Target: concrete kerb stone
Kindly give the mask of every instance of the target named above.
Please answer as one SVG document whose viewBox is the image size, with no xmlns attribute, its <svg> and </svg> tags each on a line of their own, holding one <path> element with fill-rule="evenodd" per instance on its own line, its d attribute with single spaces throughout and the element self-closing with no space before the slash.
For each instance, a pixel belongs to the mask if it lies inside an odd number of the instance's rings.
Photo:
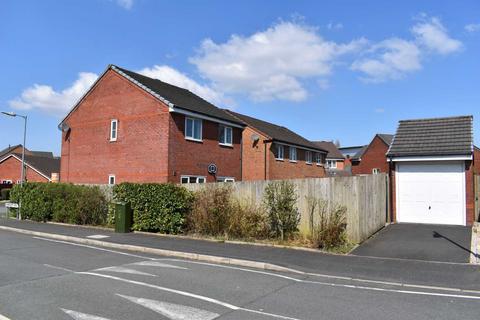
<svg viewBox="0 0 480 320">
<path fill-rule="evenodd" d="M 139 252 L 151 254 L 192 260 L 205 262 L 222 264 L 259 269 L 281 272 L 301 274 L 306 274 L 301 271 L 280 266 L 273 264 L 262 262 L 224 257 L 208 255 L 186 252 L 154 248 L 132 245 L 115 243 L 91 239 L 41 232 L 10 227 L 4 226 L 0 226 L 0 230 L 8 231 L 45 238 L 88 245 L 135 252 Z"/>
<path fill-rule="evenodd" d="M 471 249 L 470 259 L 470 263 L 475 264 L 480 264 L 480 224 L 479 222 L 475 222 L 472 228 Z"/>
</svg>

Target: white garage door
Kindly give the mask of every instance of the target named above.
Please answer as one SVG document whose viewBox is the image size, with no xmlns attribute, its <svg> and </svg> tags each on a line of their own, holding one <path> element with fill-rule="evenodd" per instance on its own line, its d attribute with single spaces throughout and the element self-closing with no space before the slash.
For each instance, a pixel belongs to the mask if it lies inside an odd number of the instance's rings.
<svg viewBox="0 0 480 320">
<path fill-rule="evenodd" d="M 397 163 L 396 171 L 397 221 L 404 222 L 438 224 L 465 225 L 465 181 L 464 162 L 427 162 L 405 163 Z"/>
</svg>

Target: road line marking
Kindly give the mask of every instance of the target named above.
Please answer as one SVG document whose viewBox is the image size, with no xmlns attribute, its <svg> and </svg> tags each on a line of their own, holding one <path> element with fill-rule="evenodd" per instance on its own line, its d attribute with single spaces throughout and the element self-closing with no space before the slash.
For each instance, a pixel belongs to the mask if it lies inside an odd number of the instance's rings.
<svg viewBox="0 0 480 320">
<path fill-rule="evenodd" d="M 127 253 L 114 250 L 107 249 L 83 244 L 69 242 L 67 241 L 58 240 L 50 239 L 34 236 L 32 238 L 40 240 L 58 243 L 66 244 L 74 246 L 84 247 L 97 250 L 102 251 L 128 256 L 144 259 L 152 260 L 156 260 L 156 258 L 154 258 L 143 256 Z"/>
<path fill-rule="evenodd" d="M 453 294 L 447 294 L 430 292 L 426 292 L 381 288 L 370 287 L 354 285 L 344 284 L 339 284 L 324 282 L 305 280 L 272 273 L 264 271 L 260 271 L 241 268 L 237 267 L 218 265 L 212 264 L 193 261 L 184 261 L 189 263 L 212 266 L 217 267 L 238 270 L 255 273 L 262 274 L 285 279 L 301 283 L 305 283 L 322 285 L 340 287 L 357 289 L 379 291 L 416 294 L 419 295 L 427 295 L 458 298 L 467 299 L 471 299 L 480 300 L 480 296 L 461 295 Z M 441 287 L 431 287 L 425 286 L 425 289 L 441 290 Z M 377 281 L 372 280 L 372 282 L 383 284 L 391 284 L 393 283 Z M 460 289 L 447 290 L 450 291 L 462 292 L 462 290 Z M 408 287 L 410 285 L 400 284 L 401 283 L 397 284 L 403 287 Z M 360 279 L 349 278 L 348 280 L 361 281 Z M 184 260 L 170 259 L 162 259 L 165 260 L 183 261 Z M 470 292 L 472 293 L 480 294 L 478 291 Z M 411 285 L 413 288 L 415 285 Z"/>
<path fill-rule="evenodd" d="M 215 313 L 209 311 L 187 306 L 160 301 L 117 294 L 116 295 L 128 300 L 136 304 L 140 305 L 164 316 L 172 320 L 183 320 L 187 319 L 192 320 L 212 320 L 220 316 L 219 314 Z"/>
<path fill-rule="evenodd" d="M 73 270 L 58 266 L 56 266 L 48 264 L 42 264 L 45 266 L 51 268 L 65 271 L 73 273 L 74 271 Z"/>
<path fill-rule="evenodd" d="M 110 320 L 110 319 L 93 315 L 79 312 L 67 309 L 61 308 L 61 310 L 72 318 L 76 320 Z"/>
<path fill-rule="evenodd" d="M 169 288 L 155 285 L 148 283 L 107 275 L 91 272 L 76 272 L 79 274 L 101 277 L 113 280 L 134 284 L 151 288 L 180 295 L 208 302 L 219 305 L 231 310 L 238 311 L 238 310 L 243 311 L 260 314 L 276 318 L 284 319 L 289 320 L 300 320 L 300 319 L 283 316 L 259 311 L 236 306 L 229 303 L 225 302 L 212 298 L 184 291 Z"/>
<path fill-rule="evenodd" d="M 168 268 L 184 270 L 188 270 L 188 268 L 177 266 L 169 264 L 163 263 L 156 261 L 152 261 L 148 260 L 150 261 L 144 261 L 133 263 L 132 264 L 132 265 L 145 266 L 151 266 L 155 267 Z"/>
<path fill-rule="evenodd" d="M 102 239 L 109 238 L 110 236 L 98 234 L 94 235 L 86 236 L 86 238 L 95 239 Z"/>
<path fill-rule="evenodd" d="M 106 267 L 97 269 L 94 271 L 104 271 L 109 272 L 122 273 L 138 275 L 142 275 L 146 276 L 157 277 L 157 276 L 152 274 L 140 271 L 138 271 L 134 269 L 127 268 L 119 266 L 114 266 L 110 267 Z"/>
</svg>

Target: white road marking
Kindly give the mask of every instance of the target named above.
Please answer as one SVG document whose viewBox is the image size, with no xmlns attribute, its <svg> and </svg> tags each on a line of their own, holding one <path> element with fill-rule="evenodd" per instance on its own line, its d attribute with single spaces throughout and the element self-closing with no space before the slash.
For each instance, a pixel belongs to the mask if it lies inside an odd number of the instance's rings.
<svg viewBox="0 0 480 320">
<path fill-rule="evenodd" d="M 134 303 L 154 311 L 172 320 L 212 320 L 218 317 L 219 314 L 204 310 L 187 306 L 176 304 L 153 300 L 117 294 L 119 296 L 128 300 Z"/>
<path fill-rule="evenodd" d="M 151 260 L 156 260 L 158 259 L 154 258 L 138 255 L 123 252 L 119 251 L 102 248 L 97 247 L 83 244 L 74 243 L 66 241 L 49 239 L 35 236 L 31 238 L 34 238 L 40 240 L 58 243 L 66 244 L 74 246 L 84 247 L 97 250 L 99 251 L 103 251 L 132 257 Z"/>
<path fill-rule="evenodd" d="M 133 265 L 146 266 L 159 267 L 164 268 L 168 268 L 184 270 L 188 270 L 188 268 L 178 266 L 164 263 L 162 263 L 158 261 L 143 261 L 139 262 L 133 263 Z"/>
<path fill-rule="evenodd" d="M 12 320 L 7 317 L 0 314 L 0 320 Z"/>
<path fill-rule="evenodd" d="M 58 266 L 56 266 L 48 264 L 44 264 L 44 266 L 51 268 L 65 271 L 70 272 L 74 272 L 73 270 Z M 1 317 L 0 319 L 1 320 Z"/>
<path fill-rule="evenodd" d="M 89 314 L 87 314 L 71 310 L 62 308 L 60 309 L 72 318 L 76 320 L 111 320 L 109 319 Z"/>
<path fill-rule="evenodd" d="M 97 239 L 103 239 L 108 238 L 111 236 L 96 234 L 98 235 L 91 235 L 86 237 L 86 238 Z"/>
<path fill-rule="evenodd" d="M 109 279 L 147 287 L 180 295 L 200 300 L 219 305 L 231 310 L 238 311 L 242 311 L 259 314 L 276 318 L 288 320 L 301 320 L 299 319 L 285 316 L 253 310 L 240 307 L 212 298 L 184 291 L 173 289 L 155 285 L 148 283 L 126 279 L 118 277 L 107 275 L 91 272 L 76 272 L 79 274 L 101 277 Z"/>
<path fill-rule="evenodd" d="M 104 271 L 109 272 L 122 273 L 138 275 L 142 275 L 146 276 L 157 277 L 157 276 L 152 274 L 140 271 L 138 271 L 134 269 L 127 268 L 119 266 L 111 266 L 113 267 L 108 267 L 96 269 L 95 271 Z"/>
<path fill-rule="evenodd" d="M 442 291 L 469 293 L 480 295 L 480 291 L 455 288 L 421 285 L 395 282 L 381 281 L 348 277 L 311 273 L 306 273 L 303 275 L 322 277 L 329 279 L 352 281 L 353 282 L 372 283 L 376 284 L 394 286 L 398 286 L 408 288 L 418 288 Z M 157 259 L 164 261 L 173 261 L 210 266 L 220 268 L 230 269 L 272 276 L 298 282 L 314 283 L 323 284 L 328 284 L 330 283 L 304 280 L 265 271 L 261 271 L 225 265 L 221 265 L 210 263 L 200 262 L 169 258 L 165 258 L 163 259 Z M 332 285 L 341 286 L 341 284 L 336 285 L 332 283 Z M 344 286 L 350 286 L 349 284 Z M 353 285 L 351 286 L 358 287 Z"/>
</svg>

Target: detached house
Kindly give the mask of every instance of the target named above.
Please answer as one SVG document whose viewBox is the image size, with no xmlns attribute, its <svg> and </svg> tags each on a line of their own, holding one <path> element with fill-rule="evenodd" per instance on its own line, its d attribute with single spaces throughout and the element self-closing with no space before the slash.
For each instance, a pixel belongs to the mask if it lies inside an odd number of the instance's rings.
<svg viewBox="0 0 480 320">
<path fill-rule="evenodd" d="M 242 130 L 245 125 L 242 121 L 187 90 L 116 66 L 110 65 L 62 121 L 59 126 L 62 131 L 61 178 L 62 182 L 104 184 L 113 184 L 121 182 L 156 182 L 197 183 L 241 180 L 241 148 Z"/>
<path fill-rule="evenodd" d="M 473 166 L 474 155 L 473 134 L 473 116 L 468 116 L 400 121 L 395 137 L 387 153 L 391 169 L 392 201 L 393 220 L 399 222 L 463 225 L 471 225 L 475 219 L 474 205 Z"/>
<path fill-rule="evenodd" d="M 393 139 L 393 135 L 389 134 L 376 134 L 370 143 L 362 148 L 351 158 L 352 174 L 358 175 L 359 174 L 368 174 L 389 173 L 389 166 L 386 155 L 387 152 Z"/>
<path fill-rule="evenodd" d="M 329 141 L 313 141 L 317 146 L 323 149 L 328 151 L 326 158 L 326 162 L 325 166 L 328 176 L 349 175 L 351 170 L 345 170 L 345 158 L 344 156 L 333 142 Z"/>
<path fill-rule="evenodd" d="M 231 115 L 243 123 L 247 127 L 243 130 L 242 147 L 242 180 L 267 180 L 300 178 L 321 177 L 326 176 L 324 167 L 327 151 L 292 131 L 287 128 L 231 111 L 226 111 Z"/>
<path fill-rule="evenodd" d="M 54 157 L 52 152 L 40 151 L 31 151 L 27 149 L 25 151 L 25 177 L 26 181 L 35 182 L 54 182 L 58 181 L 58 177 L 60 170 L 60 160 L 58 157 Z M 22 161 L 22 145 L 15 145 L 0 151 L 0 184 L 5 185 L 20 183 L 21 179 Z"/>
</svg>

